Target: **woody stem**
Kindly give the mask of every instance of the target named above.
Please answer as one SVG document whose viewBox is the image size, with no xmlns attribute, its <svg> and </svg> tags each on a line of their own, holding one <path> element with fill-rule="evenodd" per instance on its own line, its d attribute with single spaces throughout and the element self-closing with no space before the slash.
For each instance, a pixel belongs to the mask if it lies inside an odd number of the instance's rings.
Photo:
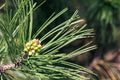
<svg viewBox="0 0 120 80">
<path fill-rule="evenodd" d="M 19 66 L 20 66 L 21 63 L 24 58 L 25 60 L 28 56 L 28 53 L 25 53 L 17 59 L 15 63 L 4 65 L 5 64 L 0 64 L 0 73 L 2 73 L 6 71 L 6 70 L 10 70 Z"/>
</svg>

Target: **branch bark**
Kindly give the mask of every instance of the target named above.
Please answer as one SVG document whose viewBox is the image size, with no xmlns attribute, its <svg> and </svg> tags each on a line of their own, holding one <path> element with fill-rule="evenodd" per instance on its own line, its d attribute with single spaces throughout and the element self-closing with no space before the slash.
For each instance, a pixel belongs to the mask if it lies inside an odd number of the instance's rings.
<svg viewBox="0 0 120 80">
<path fill-rule="evenodd" d="M 15 63 L 4 65 L 5 64 L 0 64 L 0 73 L 2 73 L 8 70 L 11 70 L 20 66 L 22 62 L 22 60 L 28 58 L 28 53 L 24 52 L 23 55 L 18 58 Z"/>
</svg>

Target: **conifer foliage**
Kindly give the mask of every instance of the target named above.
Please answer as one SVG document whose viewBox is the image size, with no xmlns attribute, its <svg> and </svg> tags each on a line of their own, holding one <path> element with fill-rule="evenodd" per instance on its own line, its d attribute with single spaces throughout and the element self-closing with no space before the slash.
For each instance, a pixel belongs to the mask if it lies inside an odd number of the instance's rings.
<svg viewBox="0 0 120 80">
<path fill-rule="evenodd" d="M 93 37 L 94 33 L 94 29 L 87 29 L 85 28 L 86 24 L 82 26 L 78 25 L 84 20 L 80 20 L 79 16 L 78 15 L 78 11 L 75 11 L 71 17 L 71 18 L 67 20 L 55 27 L 45 34 L 38 39 L 36 39 L 50 24 L 60 16 L 68 10 L 66 8 L 56 14 L 54 13 L 43 23 L 35 33 L 31 33 L 33 32 L 33 14 L 34 12 L 42 3 L 38 6 L 35 5 L 38 3 L 33 3 L 33 0 L 12 0 L 12 2 L 14 6 L 14 10 L 10 9 L 6 1 L 4 9 L 5 11 L 4 15 L 0 19 L 0 64 L 1 62 L 0 69 L 0 76 L 1 80 L 81 80 L 90 79 L 90 77 L 88 77 L 88 74 L 94 75 L 95 74 L 91 71 L 83 67 L 73 63 L 66 61 L 66 60 L 70 58 L 84 53 L 94 49 L 97 47 L 95 46 L 90 46 L 91 42 L 88 43 L 84 45 L 80 45 L 80 48 L 77 49 L 71 52 L 66 54 L 60 53 L 60 49 L 74 41 L 80 39 L 88 38 L 89 37 Z M 45 43 L 47 39 L 48 43 Z"/>
</svg>

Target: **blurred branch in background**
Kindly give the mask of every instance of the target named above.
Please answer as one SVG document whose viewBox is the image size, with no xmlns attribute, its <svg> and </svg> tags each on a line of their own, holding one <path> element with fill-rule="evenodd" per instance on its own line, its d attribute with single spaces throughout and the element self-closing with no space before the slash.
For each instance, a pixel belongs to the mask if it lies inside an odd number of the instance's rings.
<svg viewBox="0 0 120 80">
<path fill-rule="evenodd" d="M 106 48 L 104 47 L 111 47 L 109 46 L 113 47 L 118 46 L 118 47 L 120 46 L 120 42 L 118 37 L 120 36 L 120 30 L 119 26 L 120 26 L 119 22 L 120 20 L 119 15 L 120 17 L 119 13 L 120 15 L 119 11 L 120 13 L 120 1 L 118 0 L 96 0 L 95 2 L 94 0 L 94 4 L 93 2 L 88 9 L 87 16 L 88 23 L 92 26 L 90 27 L 94 27 L 96 31 L 96 38 L 98 45 L 98 46 Z"/>
</svg>

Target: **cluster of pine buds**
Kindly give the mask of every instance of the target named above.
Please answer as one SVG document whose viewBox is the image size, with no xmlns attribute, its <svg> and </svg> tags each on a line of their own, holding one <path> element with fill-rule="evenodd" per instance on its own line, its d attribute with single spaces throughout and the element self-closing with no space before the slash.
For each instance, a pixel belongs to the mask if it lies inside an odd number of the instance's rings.
<svg viewBox="0 0 120 80">
<path fill-rule="evenodd" d="M 26 52 L 30 55 L 34 55 L 39 52 L 40 52 L 42 47 L 39 40 L 38 39 L 34 39 L 26 43 L 24 50 L 24 52 Z"/>
</svg>

